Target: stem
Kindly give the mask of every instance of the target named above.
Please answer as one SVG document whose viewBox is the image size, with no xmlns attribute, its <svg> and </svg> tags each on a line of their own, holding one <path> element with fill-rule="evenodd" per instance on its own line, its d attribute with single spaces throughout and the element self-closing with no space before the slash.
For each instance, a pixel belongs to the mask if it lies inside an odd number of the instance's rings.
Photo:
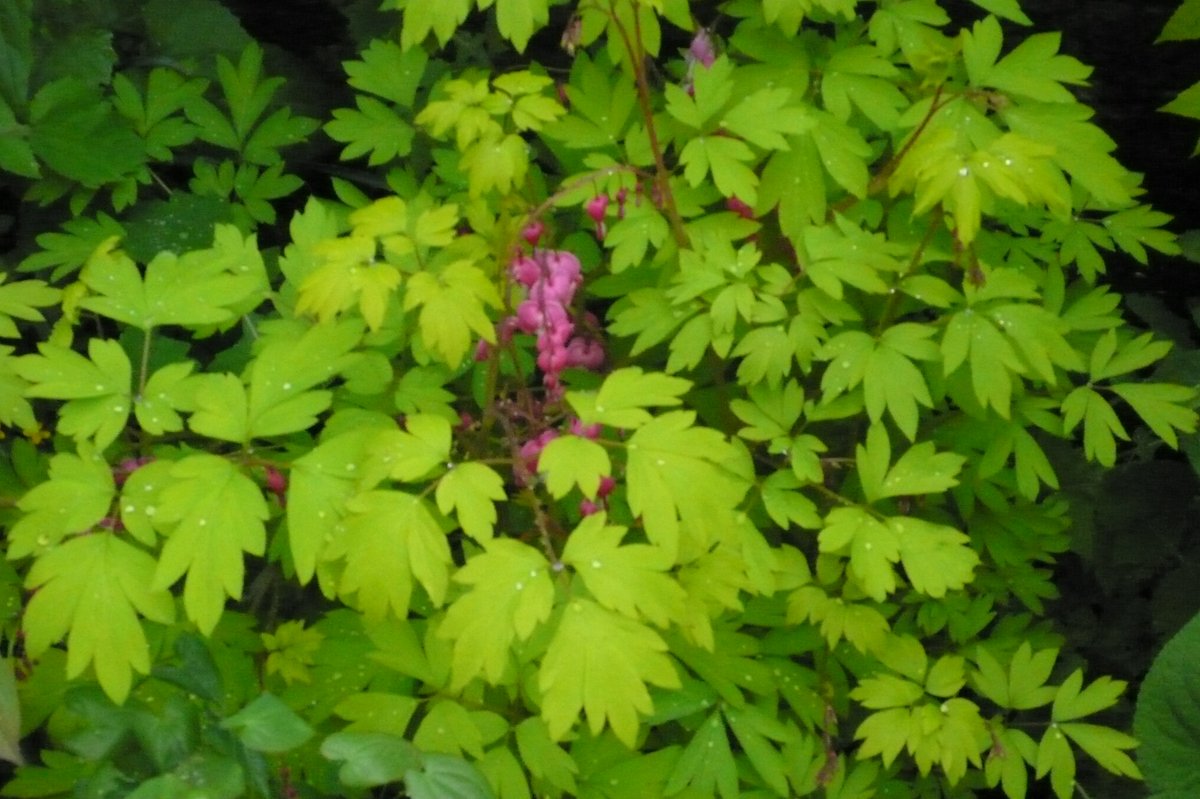
<svg viewBox="0 0 1200 799">
<path fill-rule="evenodd" d="M 151 327 L 144 331 L 143 343 L 139 369 L 139 375 L 137 397 L 141 398 L 144 393 L 148 378 L 149 361 L 151 352 L 151 335 L 153 328 Z"/>
<path fill-rule="evenodd" d="M 628 32 L 610 5 L 610 18 L 622 41 L 629 56 L 635 79 L 639 106 L 646 125 L 649 142 L 655 162 L 655 189 L 661 199 L 677 246 L 681 249 L 688 248 L 689 240 L 669 184 L 670 172 L 666 164 L 662 146 L 655 126 L 649 86 L 645 68 L 645 53 L 638 9 L 633 4 L 634 40 L 631 40 Z"/>
<path fill-rule="evenodd" d="M 911 150 L 916 141 L 921 137 L 934 115 L 958 97 L 954 96 L 941 100 L 944 86 L 939 85 L 935 91 L 929 110 L 910 136 L 896 153 L 872 179 L 867 188 L 866 196 L 874 195 L 885 188 L 888 180 Z M 851 195 L 831 206 L 829 216 L 845 210 L 861 199 Z"/>
<path fill-rule="evenodd" d="M 908 267 L 897 282 L 912 274 L 919 268 L 921 259 L 925 250 L 927 249 L 941 222 L 940 214 L 931 220 L 926 232 L 913 254 Z M 899 305 L 900 299 L 900 293 L 894 284 L 891 288 L 887 303 L 876 327 L 874 334 L 877 339 L 893 318 Z"/>
</svg>

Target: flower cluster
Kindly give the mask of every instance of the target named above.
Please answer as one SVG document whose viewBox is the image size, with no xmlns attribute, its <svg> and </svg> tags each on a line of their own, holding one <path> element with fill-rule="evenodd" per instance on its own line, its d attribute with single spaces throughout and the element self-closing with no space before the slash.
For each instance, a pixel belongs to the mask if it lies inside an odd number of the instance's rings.
<svg viewBox="0 0 1200 799">
<path fill-rule="evenodd" d="M 520 255 L 511 264 L 512 277 L 528 290 L 511 321 L 501 326 L 537 336 L 537 364 L 543 375 L 543 382 L 552 398 L 558 396 L 562 389 L 559 376 L 565 368 L 598 369 L 604 361 L 604 349 L 596 339 L 576 335 L 570 307 L 581 281 L 581 267 L 578 258 L 568 251 L 535 248 L 530 255 Z"/>
</svg>

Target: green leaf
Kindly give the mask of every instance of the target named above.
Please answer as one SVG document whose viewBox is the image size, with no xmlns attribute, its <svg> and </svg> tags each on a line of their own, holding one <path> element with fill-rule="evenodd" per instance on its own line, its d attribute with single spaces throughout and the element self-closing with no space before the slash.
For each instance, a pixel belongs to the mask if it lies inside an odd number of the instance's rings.
<svg viewBox="0 0 1200 799">
<path fill-rule="evenodd" d="M 507 497 L 503 478 L 488 466 L 480 463 L 467 462 L 452 465 L 448 472 L 439 479 L 435 494 L 438 508 L 444 515 L 455 511 L 459 523 L 465 533 L 481 543 L 492 538 L 497 518 L 495 503 Z"/>
<path fill-rule="evenodd" d="M 498 538 L 483 542 L 484 551 L 471 558 L 454 574 L 454 581 L 472 587 L 450 605 L 438 632 L 439 636 L 453 641 L 452 673 L 454 690 L 459 690 L 471 680 L 481 675 L 494 684 L 501 681 L 509 664 L 509 651 L 515 641 L 526 640 L 549 618 L 554 602 L 554 588 L 546 558 L 535 549 L 514 539 Z"/>
<path fill-rule="evenodd" d="M 1058 33 L 1040 33 L 1027 36 L 1018 46 L 979 77 L 979 84 L 1037 101 L 1061 103 L 1073 103 L 1075 98 L 1062 84 L 1084 85 L 1092 70 L 1072 57 L 1058 54 L 1061 37 Z"/>
<path fill-rule="evenodd" d="M 667 795 L 673 795 L 688 786 L 703 795 L 719 796 L 723 799 L 736 799 L 740 796 L 737 766 L 730 748 L 726 727 L 720 712 L 713 712 L 695 732 L 677 761 L 664 790 Z"/>
<path fill-rule="evenodd" d="M 78 78 L 65 77 L 42 86 L 29 105 L 31 129 L 28 139 L 34 154 L 43 165 L 87 188 L 97 188 L 137 173 L 146 163 L 145 143 L 100 92 L 98 85 L 93 86 Z M 102 158 L 95 157 L 95 153 L 104 153 Z"/>
<path fill-rule="evenodd" d="M 486 780 L 475 767 L 461 758 L 440 754 L 429 754 L 422 757 L 420 766 L 407 771 L 404 778 L 406 790 L 410 799 L 494 799 L 494 794 Z"/>
<path fill-rule="evenodd" d="M 1192 433 L 1197 430 L 1197 413 L 1192 407 L 1197 395 L 1196 390 L 1186 386 L 1162 383 L 1126 383 L 1109 386 L 1112 391 L 1126 401 L 1159 438 L 1175 449 L 1179 446 L 1177 432 Z"/>
<path fill-rule="evenodd" d="M 1023 13 L 1017 0 L 971 0 L 978 6 L 996 15 L 1023 25 L 1031 25 L 1034 23 Z"/>
<path fill-rule="evenodd" d="M 651 420 L 651 414 L 644 409 L 650 407 L 672 407 L 680 404 L 680 397 L 691 388 L 691 381 L 654 372 L 646 374 L 640 367 L 625 367 L 614 371 L 607 376 L 599 391 L 592 393 L 573 391 L 567 393 L 567 400 L 579 415 L 581 422 L 586 425 L 599 423 L 619 428 L 638 428 Z"/>
<path fill-rule="evenodd" d="M 1141 744 L 1138 753 L 1138 761 L 1145 775 L 1147 786 L 1155 795 L 1168 799 L 1182 799 L 1200 790 L 1200 774 L 1195 767 L 1197 754 L 1200 750 L 1200 731 L 1193 722 L 1200 710 L 1200 678 L 1194 666 L 1200 654 L 1200 614 L 1185 624 L 1166 644 L 1153 662 L 1139 693 L 1134 720 L 1134 731 Z"/>
<path fill-rule="evenodd" d="M 282 701 L 267 691 L 232 715 L 222 720 L 220 726 L 225 729 L 234 731 L 244 746 L 255 751 L 275 754 L 297 748 L 314 735 L 313 729 L 298 715 Z"/>
<path fill-rule="evenodd" d="M 515 727 L 517 745 L 523 762 L 533 776 L 546 782 L 561 790 L 577 793 L 575 778 L 579 771 L 579 767 L 571 756 L 554 743 L 544 721 L 539 717 L 529 717 Z"/>
<path fill-rule="evenodd" d="M 216 455 L 198 454 L 188 456 L 175 463 L 170 472 L 171 484 L 163 488 L 154 523 L 166 539 L 154 577 L 154 588 L 163 590 L 186 575 L 183 596 L 187 616 L 207 635 L 213 630 L 222 614 L 226 598 L 241 599 L 244 575 L 243 552 L 261 556 L 265 550 L 266 536 L 263 522 L 268 516 L 268 509 L 259 487 L 230 461 Z"/>
<path fill-rule="evenodd" d="M 371 620 L 383 620 L 390 609 L 399 619 L 407 617 L 413 578 L 419 581 L 435 606 L 443 603 L 448 585 L 451 554 L 444 534 L 427 501 L 421 497 L 399 491 L 377 490 L 359 494 L 346 503 L 347 516 L 344 521 L 344 535 L 332 543 L 327 551 L 327 557 L 345 557 L 345 565 L 338 588 L 339 594 L 356 598 L 354 604 Z"/>
<path fill-rule="evenodd" d="M 331 734 L 323 741 L 320 749 L 322 756 L 330 760 L 342 761 L 338 771 L 338 777 L 342 784 L 349 788 L 369 788 L 396 782 L 402 779 L 405 773 L 419 765 L 421 761 L 421 755 L 414 745 L 399 736 L 373 732 L 347 732 Z"/>
<path fill-rule="evenodd" d="M 538 457 L 538 471 L 545 477 L 547 490 L 556 498 L 564 498 L 577 484 L 586 498 L 595 499 L 601 478 L 612 474 L 612 466 L 606 449 L 596 442 L 578 435 L 564 435 L 556 438 L 547 444 Z"/>
<path fill-rule="evenodd" d="M 791 731 L 784 725 L 753 704 L 739 708 L 730 706 L 724 707 L 724 715 L 741 748 L 759 775 L 779 797 L 789 796 L 787 776 L 789 767 L 780 747 L 769 740 L 785 741 L 792 736 Z"/>
<path fill-rule="evenodd" d="M 661 628 L 666 628 L 684 612 L 685 592 L 668 573 L 674 564 L 673 559 L 659 547 L 646 544 L 620 544 L 628 530 L 624 527 L 606 524 L 605 514 L 597 513 L 584 518 L 570 535 L 561 560 L 573 567 L 592 596 L 604 607 L 634 619 L 644 619 Z"/>
<path fill-rule="evenodd" d="M 331 139 L 346 144 L 340 155 L 341 161 L 368 155 L 368 166 L 379 166 L 405 156 L 410 152 L 414 134 L 414 130 L 407 120 L 387 105 L 372 97 L 359 95 L 356 99 L 357 109 L 338 108 L 332 112 L 332 120 L 325 124 L 324 129 Z"/>
<path fill-rule="evenodd" d="M 606 723 L 626 746 L 634 747 L 639 725 L 638 716 L 653 713 L 653 704 L 647 688 L 648 684 L 674 689 L 680 687 L 679 677 L 666 654 L 667 644 L 647 626 L 603 608 L 591 600 L 576 598 L 567 605 L 543 660 L 539 675 L 539 686 L 542 692 L 542 718 L 546 721 L 551 737 L 559 739 L 572 729 L 581 712 L 585 712 L 592 735 L 598 735 Z"/>
<path fill-rule="evenodd" d="M 33 563 L 25 582 L 26 589 L 37 589 L 25 608 L 23 623 L 28 654 L 36 659 L 52 644 L 66 637 L 68 679 L 77 677 L 92 664 L 101 687 L 114 702 L 122 703 L 130 691 L 133 671 L 145 674 L 150 671 L 150 649 L 138 615 L 166 625 L 174 620 L 174 601 L 169 592 L 151 586 L 156 564 L 150 555 L 113 535 L 105 533 L 73 538 L 47 551 Z"/>
<path fill-rule="evenodd" d="M 411 108 L 428 60 L 426 52 L 420 48 L 403 49 L 395 43 L 384 39 L 373 39 L 367 48 L 360 55 L 360 60 L 344 62 L 349 84 L 359 91 L 369 92 L 405 108 Z"/>
<path fill-rule="evenodd" d="M 684 166 L 684 177 L 694 187 L 701 185 L 710 174 L 713 182 L 722 195 L 729 197 L 737 197 L 752 205 L 757 202 L 758 177 L 748 165 L 754 160 L 753 151 L 741 140 L 720 136 L 710 135 L 692 138 L 684 147 L 680 154 L 680 161 Z"/>
<path fill-rule="evenodd" d="M 348 695 L 334 709 L 335 714 L 351 723 L 344 732 L 383 733 L 403 737 L 411 719 L 421 701 L 415 697 L 398 694 L 370 691 Z"/>
<path fill-rule="evenodd" d="M 1080 421 L 1084 421 L 1084 446 L 1086 456 L 1104 466 L 1112 466 L 1116 459 L 1116 448 L 1115 439 L 1128 440 L 1128 435 L 1111 405 L 1097 392 L 1089 386 L 1080 386 L 1072 391 L 1062 403 L 1064 434 L 1070 434 L 1078 425 Z"/>
</svg>

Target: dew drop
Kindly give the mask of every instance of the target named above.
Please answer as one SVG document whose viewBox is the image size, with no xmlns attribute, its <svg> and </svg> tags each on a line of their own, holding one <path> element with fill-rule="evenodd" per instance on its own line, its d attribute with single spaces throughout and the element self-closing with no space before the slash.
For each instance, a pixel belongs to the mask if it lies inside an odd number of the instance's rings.
<svg viewBox="0 0 1200 799">
<path fill-rule="evenodd" d="M 49 546 L 50 540 L 48 536 L 43 534 L 39 536 L 36 540 L 37 545 L 43 547 Z"/>
<path fill-rule="evenodd" d="M 282 384 L 282 388 L 284 391 L 288 391 L 292 389 L 292 385 L 290 382 L 286 382 Z"/>
<path fill-rule="evenodd" d="M 202 518 L 197 521 L 197 525 L 201 527 L 203 527 L 207 525 L 207 519 L 203 518 Z"/>
<path fill-rule="evenodd" d="M 969 168 L 963 165 L 958 171 L 958 175 L 961 177 L 965 177 L 969 176 L 970 172 Z"/>
<path fill-rule="evenodd" d="M 660 466 L 664 466 L 666 462 L 664 461 L 666 460 L 659 458 L 661 459 L 656 459 L 656 465 Z"/>
<path fill-rule="evenodd" d="M 154 516 L 157 510 L 156 506 L 147 506 L 144 512 L 146 516 Z"/>
<path fill-rule="evenodd" d="M 522 591 L 524 587 L 524 583 L 519 581 L 515 584 L 515 590 L 518 591 Z"/>
<path fill-rule="evenodd" d="M 602 562 L 598 560 L 591 560 L 591 568 L 598 569 L 602 567 Z"/>
<path fill-rule="evenodd" d="M 124 507 L 124 513 L 132 513 L 136 511 L 135 505 L 129 504 Z"/>
</svg>

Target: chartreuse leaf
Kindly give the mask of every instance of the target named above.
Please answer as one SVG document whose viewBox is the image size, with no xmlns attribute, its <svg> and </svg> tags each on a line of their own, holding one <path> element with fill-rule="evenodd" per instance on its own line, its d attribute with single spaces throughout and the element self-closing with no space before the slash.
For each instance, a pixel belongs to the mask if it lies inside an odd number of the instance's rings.
<svg viewBox="0 0 1200 799">
<path fill-rule="evenodd" d="M 1003 418 L 1009 418 L 1013 389 L 1013 375 L 1025 375 L 1027 369 L 1009 340 L 994 322 L 970 307 L 951 316 L 942 340 L 943 375 L 950 376 L 966 363 L 969 367 L 972 386 L 979 403 L 985 407 L 991 406 Z"/>
<path fill-rule="evenodd" d="M 696 415 L 689 411 L 673 411 L 655 418 L 638 429 L 628 440 L 626 481 L 630 511 L 641 516 L 646 535 L 651 542 L 663 547 L 673 559 L 681 552 L 694 556 L 725 535 L 733 526 L 733 512 L 751 485 L 751 479 L 740 466 L 741 454 L 716 430 L 692 426 Z"/>
<path fill-rule="evenodd" d="M 862 508 L 835 508 L 827 517 L 818 538 L 821 552 L 849 555 L 848 574 L 867 596 L 881 602 L 896 589 L 896 577 L 893 565 L 899 561 L 899 547 L 896 534 L 884 523 Z"/>
<path fill-rule="evenodd" d="M 291 554 L 298 578 L 303 585 L 311 580 L 324 550 L 340 531 L 345 502 L 358 491 L 358 471 L 365 458 L 366 447 L 379 433 L 391 428 L 361 426 L 328 438 L 292 463 L 287 496 L 287 524 Z"/>
<path fill-rule="evenodd" d="M 820 551 L 849 556 L 848 574 L 867 596 L 881 602 L 896 589 L 895 563 L 902 563 L 914 590 L 933 597 L 943 597 L 948 590 L 957 590 L 969 583 L 979 560 L 965 535 L 952 528 L 913 517 L 891 517 L 880 520 L 862 508 L 836 508 L 826 518 L 826 525 L 819 535 Z"/>
<path fill-rule="evenodd" d="M 166 539 L 154 577 L 154 587 L 164 589 L 186 576 L 183 597 L 187 615 L 207 635 L 212 631 L 222 614 L 227 596 L 238 600 L 242 596 L 244 572 L 243 552 L 261 556 L 266 549 L 264 521 L 268 515 L 266 503 L 258 486 L 227 459 L 209 454 L 189 455 L 175 463 L 170 472 L 171 484 L 162 489 L 154 523 Z"/>
<path fill-rule="evenodd" d="M 79 439 L 92 439 L 98 448 L 103 449 L 115 440 L 125 428 L 131 405 L 131 364 L 120 344 L 113 340 L 91 339 L 88 344 L 88 357 L 49 342 L 39 344 L 39 355 L 26 355 L 17 360 L 14 365 L 18 375 L 31 383 L 26 396 L 69 400 L 59 412 L 59 431 Z"/>
<path fill-rule="evenodd" d="M 404 305 L 406 311 L 420 307 L 418 324 L 423 341 L 447 366 L 454 368 L 460 364 L 473 343 L 473 334 L 492 343 L 495 339 L 493 325 L 486 312 L 486 307 L 499 307 L 501 303 L 496 287 L 484 272 L 469 261 L 459 260 L 449 264 L 435 274 L 424 270 L 413 275 L 406 285 Z"/>
<path fill-rule="evenodd" d="M 246 706 L 221 721 L 220 727 L 235 732 L 242 743 L 251 750 L 269 753 L 282 753 L 300 746 L 314 734 L 313 729 L 298 715 L 280 699 L 268 692 L 260 695 Z"/>
<path fill-rule="evenodd" d="M 492 537 L 497 519 L 495 503 L 507 497 L 503 478 L 487 465 L 473 462 L 451 464 L 448 471 L 439 479 L 435 493 L 438 509 L 447 516 L 453 510 L 456 514 L 459 524 L 465 533 L 481 543 Z"/>
<path fill-rule="evenodd" d="M 539 551 L 514 539 L 498 538 L 483 542 L 484 551 L 469 559 L 464 567 L 455 572 L 454 581 L 469 586 L 469 590 L 450 605 L 438 632 L 439 636 L 453 641 L 452 680 L 453 690 L 458 690 L 479 675 L 494 684 L 501 682 L 509 662 L 509 651 L 514 642 L 527 640 L 539 626 L 549 618 L 554 603 L 554 589 L 547 560 Z"/>
<path fill-rule="evenodd" d="M 152 586 L 156 563 L 150 555 L 114 535 L 106 533 L 73 538 L 47 551 L 34 562 L 25 581 L 26 589 L 37 589 L 25 607 L 23 622 L 27 652 L 36 659 L 54 643 L 66 637 L 68 678 L 78 677 L 90 663 L 103 690 L 114 702 L 123 702 L 130 690 L 133 672 L 149 673 L 151 653 L 138 615 L 166 625 L 174 620 L 174 602 L 169 592 Z"/>
<path fill-rule="evenodd" d="M 566 435 L 557 437 L 545 446 L 538 458 L 538 472 L 545 476 L 547 490 L 556 498 L 563 498 L 577 485 L 586 497 L 594 500 L 602 477 L 612 475 L 612 465 L 606 449 L 596 442 L 581 436 Z"/>
<path fill-rule="evenodd" d="M 418 414 L 405 418 L 406 431 L 394 430 L 382 431 L 367 445 L 363 467 L 363 479 L 372 485 L 386 478 L 406 482 L 415 482 L 427 476 L 435 470 L 442 468 L 449 458 L 451 439 L 451 424 L 441 416 Z"/>
<path fill-rule="evenodd" d="M 414 744 L 424 752 L 439 752 L 451 755 L 468 754 L 475 758 L 482 757 L 484 740 L 483 731 L 477 719 L 486 712 L 474 714 L 459 702 L 443 699 L 436 699 L 430 702 L 413 738 Z"/>
<path fill-rule="evenodd" d="M 667 644 L 649 627 L 609 610 L 586 598 L 575 598 L 566 606 L 543 660 L 539 675 L 539 686 L 542 693 L 542 713 L 552 738 L 560 739 L 572 729 L 581 712 L 585 713 L 592 735 L 598 735 L 606 723 L 626 746 L 634 747 L 639 725 L 638 716 L 653 713 L 653 704 L 647 688 L 650 684 L 672 689 L 681 687 L 678 676 L 666 654 Z"/>
<path fill-rule="evenodd" d="M 865 603 L 844 601 L 840 598 L 829 597 L 819 586 L 805 585 L 794 591 L 789 598 L 787 618 L 789 623 L 808 621 L 819 623 L 821 634 L 832 648 L 844 639 L 861 652 L 877 651 L 885 642 L 889 627 L 887 619 L 874 607 Z"/>
<path fill-rule="evenodd" d="M 443 603 L 448 585 L 451 555 L 444 533 L 427 501 L 422 497 L 398 491 L 374 490 L 361 493 L 345 503 L 348 514 L 344 521 L 344 534 L 329 544 L 325 554 L 329 558 L 345 558 L 345 564 L 338 587 L 339 594 L 347 598 L 371 620 L 382 620 L 391 610 L 399 619 L 407 616 L 414 577 L 419 582 L 435 606 Z"/>
<path fill-rule="evenodd" d="M 958 484 L 957 477 L 966 461 L 966 457 L 950 452 L 937 452 L 934 443 L 926 441 L 912 446 L 889 468 L 891 450 L 885 428 L 880 423 L 871 426 L 865 443 L 856 447 L 856 460 L 864 493 L 870 502 L 887 497 L 940 493 Z"/>
<path fill-rule="evenodd" d="M 1153 662 L 1140 691 L 1134 721 L 1134 731 L 1142 743 L 1138 753 L 1138 761 L 1145 773 L 1147 785 L 1155 797 L 1178 799 L 1193 795 L 1200 787 L 1200 774 L 1195 767 L 1197 754 L 1200 750 L 1200 733 L 1192 722 L 1200 711 L 1200 680 L 1193 665 L 1200 651 L 1200 615 L 1195 615 L 1166 644 Z"/>
<path fill-rule="evenodd" d="M 682 614 L 686 597 L 682 588 L 668 573 L 674 564 L 668 553 L 656 546 L 645 544 L 620 544 L 628 530 L 624 527 L 606 524 L 604 513 L 596 513 L 584 518 L 570 535 L 561 560 L 573 567 L 592 596 L 603 606 L 634 619 L 644 619 L 661 628 L 667 627 Z"/>
<path fill-rule="evenodd" d="M 324 637 L 317 629 L 306 629 L 303 620 L 295 620 L 282 623 L 271 633 L 262 633 L 261 638 L 267 654 L 265 669 L 267 675 L 279 674 L 288 685 L 298 682 L 310 682 L 315 653 L 320 649 Z"/>
<path fill-rule="evenodd" d="M 691 383 L 684 379 L 653 372 L 648 374 L 638 367 L 625 367 L 609 374 L 597 392 L 568 391 L 567 398 L 584 424 L 603 424 L 619 428 L 638 428 L 652 419 L 647 407 L 670 407 L 680 405 L 681 396 L 691 388 Z"/>
<path fill-rule="evenodd" d="M 48 479 L 32 488 L 17 501 L 17 508 L 23 513 L 6 533 L 7 557 L 14 560 L 47 551 L 69 535 L 89 532 L 109 513 L 116 490 L 110 465 L 84 444 L 78 454 L 60 453 L 50 459 Z"/>
<path fill-rule="evenodd" d="M 916 591 L 937 598 L 945 596 L 948 591 L 961 589 L 971 582 L 974 570 L 980 561 L 967 536 L 954 528 L 915 517 L 890 517 L 887 522 L 899 541 L 900 558 L 910 583 Z"/>
<path fill-rule="evenodd" d="M 395 5 L 405 9 L 400 41 L 402 49 L 407 50 L 423 42 L 431 32 L 435 35 L 440 46 L 445 46 L 457 29 L 464 21 L 474 5 L 473 0 L 454 0 L 433 4 L 418 2 L 418 0 L 402 0 Z"/>
<path fill-rule="evenodd" d="M 1038 745 L 1035 776 L 1041 778 L 1049 774 L 1051 786 L 1057 799 L 1069 799 L 1075 792 L 1076 763 L 1074 753 L 1058 724 L 1052 724 L 1044 733 Z"/>
<path fill-rule="evenodd" d="M 1028 642 L 1023 642 L 1013 654 L 1007 672 L 987 647 L 980 644 L 975 653 L 975 662 L 978 670 L 973 676 L 974 685 L 982 694 L 1001 707 L 1018 710 L 1027 710 L 1051 704 L 1055 699 L 1058 691 L 1055 687 L 1046 685 L 1057 658 L 1058 649 L 1043 649 L 1035 653 Z"/>
<path fill-rule="evenodd" d="M 167 325 L 201 326 L 225 322 L 233 318 L 237 309 L 250 299 L 255 304 L 266 297 L 267 279 L 261 256 L 252 238 L 246 238 L 232 225 L 218 225 L 212 249 L 191 251 L 181 256 L 165 251 L 158 254 L 148 263 L 143 274 L 131 258 L 116 247 L 116 238 L 107 240 L 90 257 L 79 277 L 94 294 L 81 300 L 80 306 L 147 331 L 156 326 Z"/>
<path fill-rule="evenodd" d="M 23 321 L 42 322 L 45 318 L 38 308 L 54 305 L 60 301 L 63 290 L 49 286 L 42 280 L 25 280 L 5 283 L 6 275 L 0 281 L 0 338 L 19 338 L 21 334 L 13 320 L 18 319 Z"/>
</svg>

